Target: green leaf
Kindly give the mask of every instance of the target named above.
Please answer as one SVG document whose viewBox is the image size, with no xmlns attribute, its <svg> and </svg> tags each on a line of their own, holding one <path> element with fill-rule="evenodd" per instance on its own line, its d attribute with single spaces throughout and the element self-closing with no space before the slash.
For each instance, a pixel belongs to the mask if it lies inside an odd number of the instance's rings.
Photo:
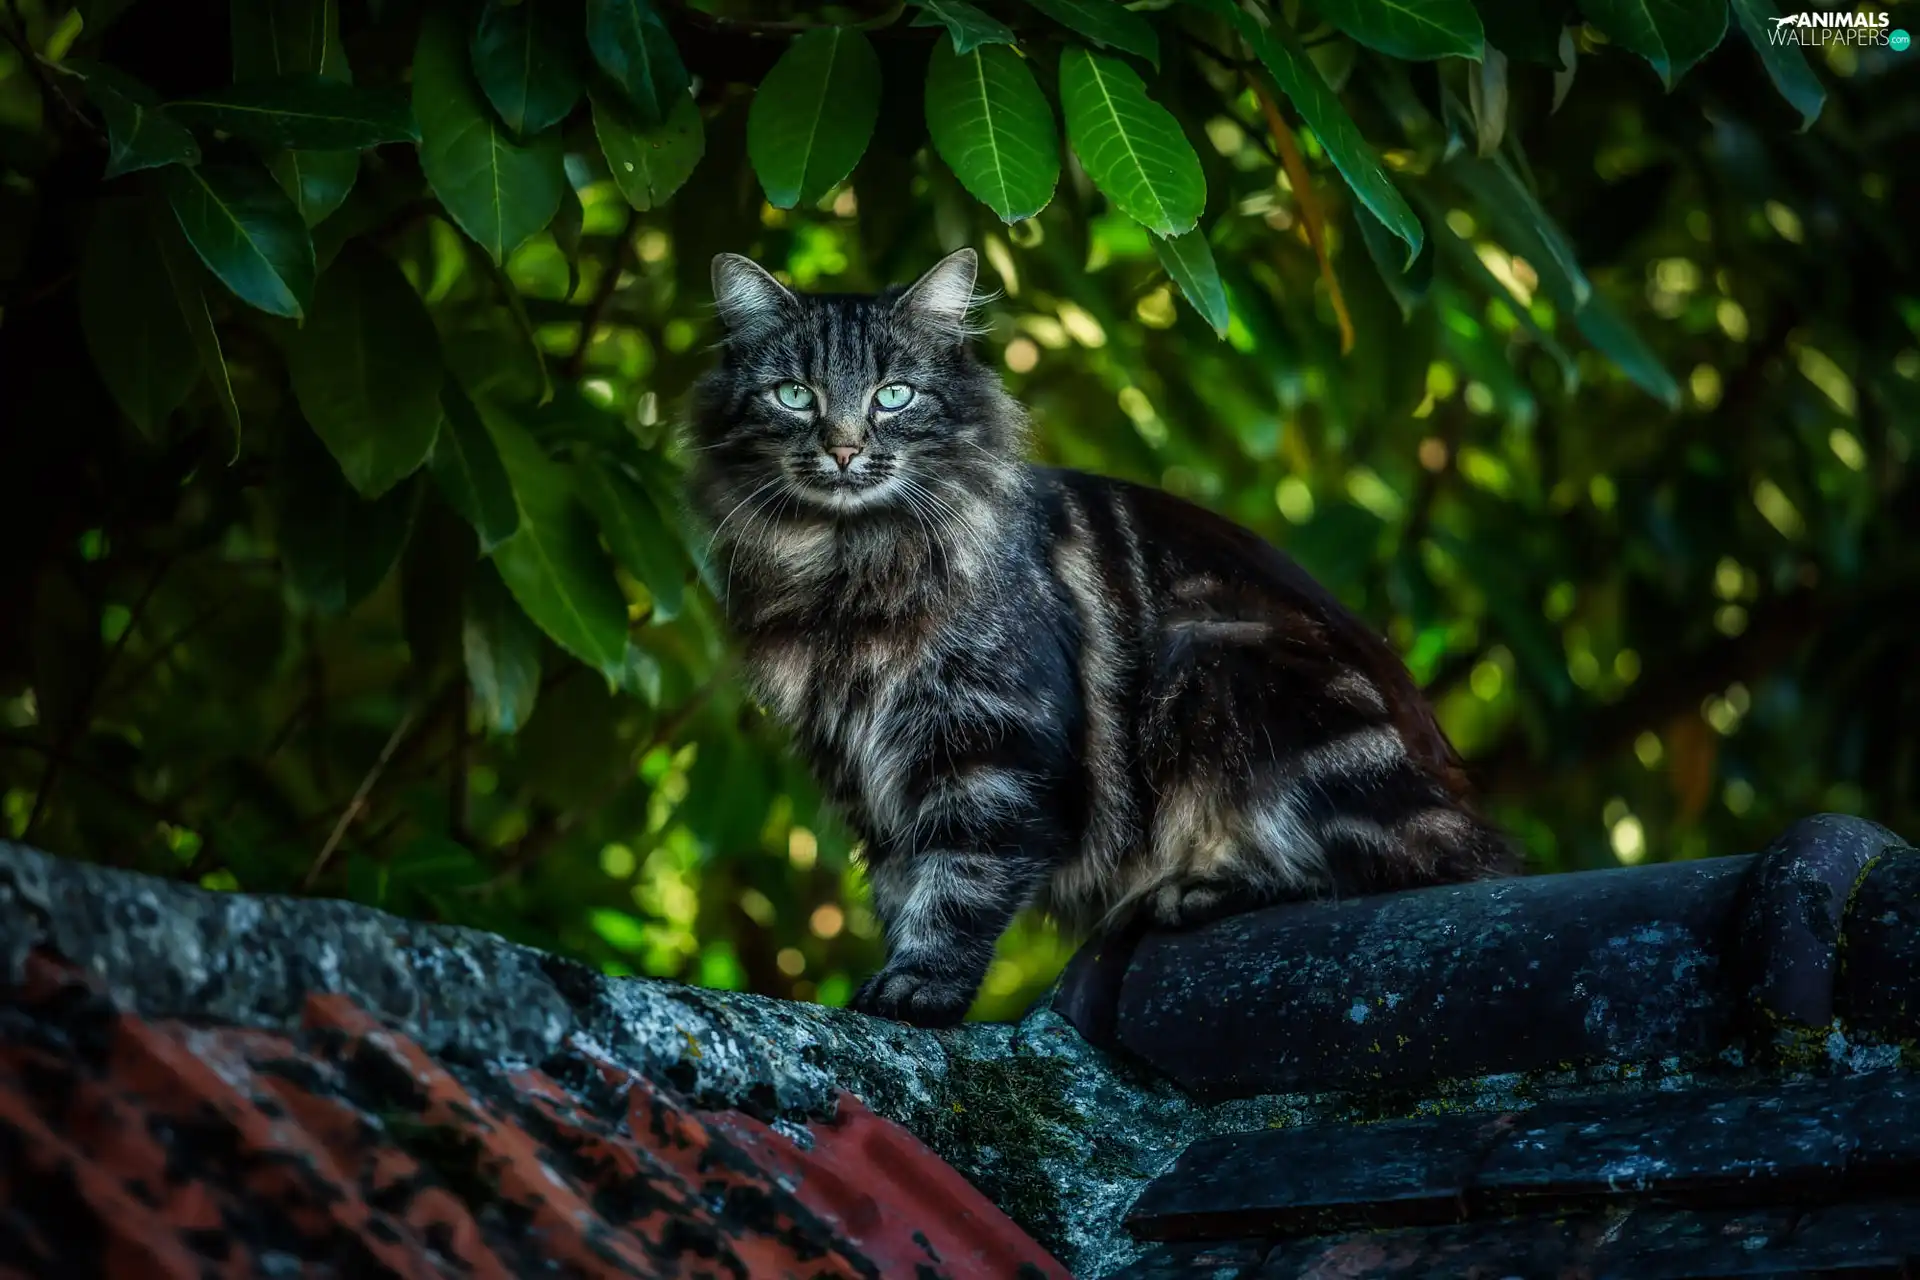
<svg viewBox="0 0 1920 1280">
<path fill-rule="evenodd" d="M 1418 218 L 1389 177 L 1380 160 L 1318 70 L 1291 32 L 1281 27 L 1265 27 L 1231 0 L 1206 0 L 1214 10 L 1232 22 L 1297 111 L 1356 196 L 1407 247 L 1406 260 L 1410 265 L 1420 253 L 1424 233 Z"/>
<path fill-rule="evenodd" d="M 881 65 L 867 37 L 853 27 L 818 27 L 798 37 L 764 78 L 753 97 L 748 120 L 748 152 L 769 203 L 784 210 L 817 199 L 850 174 L 864 152 L 878 116 L 881 87 Z"/>
<path fill-rule="evenodd" d="M 1729 20 L 1726 0 L 1581 0 L 1581 7 L 1589 19 L 1616 44 L 1647 59 L 1670 90 L 1684 73 L 1721 42 Z"/>
<path fill-rule="evenodd" d="M 1032 6 L 1058 23 L 1099 47 L 1110 48 L 1142 58 L 1157 70 L 1159 66 L 1159 48 L 1156 33 L 1146 18 L 1126 8 L 1117 0 L 1027 0 Z"/>
<path fill-rule="evenodd" d="M 681 612 L 687 563 L 677 539 L 647 491 L 604 458 L 582 466 L 576 474 L 581 494 L 617 560 L 646 586 L 654 601 L 656 619 L 665 621 Z"/>
<path fill-rule="evenodd" d="M 1193 229 L 1206 202 L 1206 181 L 1197 156 L 1174 117 L 1149 97 L 1139 76 L 1125 63 L 1070 46 L 1061 55 L 1059 89 L 1069 141 L 1090 178 L 1119 210 L 1161 236 L 1177 236 Z"/>
<path fill-rule="evenodd" d="M 629 640 L 625 663 L 616 683 L 620 690 L 642 700 L 650 706 L 658 706 L 662 695 L 663 669 L 657 657 Z"/>
<path fill-rule="evenodd" d="M 1365 205 L 1355 203 L 1353 210 L 1362 240 L 1388 290 L 1399 306 L 1403 319 L 1409 318 L 1426 298 L 1432 278 L 1434 257 L 1429 241 L 1411 264 L 1406 262 L 1393 235 Z"/>
<path fill-rule="evenodd" d="M 406 97 L 400 90 L 364 87 L 330 79 L 291 77 L 274 81 L 250 82 L 167 104 L 169 112 L 184 122 L 265 146 L 325 150 L 357 150 L 391 142 L 418 141 L 418 135 Z"/>
<path fill-rule="evenodd" d="M 1564 29 L 1565 8 L 1558 2 L 1544 3 L 1539 0 L 1475 0 L 1487 41 L 1512 59 L 1543 64 L 1559 69 L 1562 65 L 1560 42 Z"/>
<path fill-rule="evenodd" d="M 1220 337 L 1226 335 L 1230 318 L 1227 296 L 1209 243 L 1204 232 L 1197 227 L 1192 231 L 1174 238 L 1154 238 L 1153 243 L 1156 254 L 1183 294 Z"/>
<path fill-rule="evenodd" d="M 1675 380 L 1644 340 L 1604 297 L 1596 293 L 1574 316 L 1576 326 L 1592 345 L 1619 366 L 1633 382 L 1672 410 L 1680 408 L 1681 391 Z"/>
<path fill-rule="evenodd" d="M 265 171 L 251 166 L 210 164 L 192 168 L 175 166 L 163 172 L 168 201 L 183 232 L 206 266 L 241 300 L 273 315 L 301 319 L 314 290 L 314 257 L 312 243 L 298 209 Z"/>
<path fill-rule="evenodd" d="M 199 377 L 194 345 L 175 301 L 144 200 L 109 197 L 98 208 L 85 243 L 78 278 L 80 320 L 86 344 L 103 381 L 116 403 L 146 436 L 156 437 L 169 415 L 183 402 Z"/>
<path fill-rule="evenodd" d="M 670 119 L 678 98 L 687 95 L 691 82 L 668 30 L 651 0 L 586 0 L 586 30 L 588 45 L 596 62 L 619 86 L 644 123 L 656 126 Z"/>
<path fill-rule="evenodd" d="M 231 50 L 235 83 L 278 79 L 291 76 L 318 76 L 330 79 L 347 79 L 344 53 L 338 35 L 338 0 L 235 0 L 229 6 Z"/>
<path fill-rule="evenodd" d="M 1732 10 L 1749 41 L 1758 52 L 1770 78 L 1781 94 L 1802 116 L 1802 130 L 1810 128 L 1822 112 L 1826 95 L 1824 87 L 1806 58 L 1801 46 L 1794 43 L 1776 43 L 1772 37 L 1778 28 L 1772 25 L 1779 17 L 1776 5 L 1770 0 L 1732 0 Z"/>
<path fill-rule="evenodd" d="M 989 44 L 958 55 L 951 39 L 941 41 L 933 51 L 926 82 L 925 103 L 927 124 L 935 149 L 967 190 L 1009 224 L 1038 214 L 1051 200 L 1059 178 L 1059 139 L 1051 109 L 1022 58 L 1005 45 Z"/>
<path fill-rule="evenodd" d="M 269 172 L 294 202 L 307 226 L 311 229 L 336 211 L 350 193 L 359 173 L 360 157 L 358 151 L 304 151 L 284 150 L 275 153 L 268 161 Z"/>
<path fill-rule="evenodd" d="M 580 98 L 582 85 L 565 21 L 567 6 L 540 0 L 487 0 L 472 36 L 470 52 L 475 75 L 489 102 L 509 129 L 522 136 L 537 134 L 565 119 Z"/>
<path fill-rule="evenodd" d="M 593 524 L 574 493 L 569 470 L 548 458 L 533 439 L 517 425 L 496 414 L 484 417 L 507 467 L 519 512 L 519 532 L 493 551 L 491 558 L 515 599 L 535 623 L 561 647 L 611 680 L 617 680 L 624 666 L 627 642 L 627 606 L 601 548 Z"/>
<path fill-rule="evenodd" d="M 437 10 L 423 19 L 413 67 L 413 105 L 421 136 L 420 161 L 430 186 L 452 218 L 497 263 L 550 222 L 559 206 L 565 179 L 563 147 L 557 130 L 523 142 L 514 139 L 490 112 L 469 71 L 465 42 L 447 14 Z"/>
<path fill-rule="evenodd" d="M 511 736 L 523 727 L 534 711 L 540 683 L 540 633 L 506 588 L 491 565 L 482 565 L 471 578 L 461 638 L 467 674 L 489 732 Z"/>
<path fill-rule="evenodd" d="M 286 584 L 296 599 L 313 612 L 328 616 L 344 613 L 376 590 L 399 559 L 412 526 L 421 488 L 415 484 L 393 490 L 374 502 L 363 501 L 344 481 L 339 468 L 311 434 L 296 425 L 288 434 L 275 483 L 276 540 Z"/>
<path fill-rule="evenodd" d="M 202 153 L 189 130 L 163 110 L 156 95 L 138 80 L 111 67 L 82 59 L 71 59 L 64 66 L 82 75 L 85 94 L 101 112 L 108 131 L 108 158 L 104 176 L 109 179 L 138 170 L 180 164 L 197 165 Z"/>
<path fill-rule="evenodd" d="M 661 206 L 687 181 L 705 152 L 704 124 L 699 110 L 691 96 L 680 97 L 664 125 L 645 126 L 626 104 L 597 93 L 592 95 L 592 111 L 595 128 L 614 182 L 633 209 L 644 211 Z"/>
<path fill-rule="evenodd" d="M 435 479 L 450 504 L 478 533 L 482 553 L 488 553 L 518 532 L 519 513 L 507 475 L 492 437 L 466 393 L 449 376 L 443 387 L 440 401 L 446 417 L 431 450 L 431 468 Z"/>
<path fill-rule="evenodd" d="M 288 77 L 312 77 L 342 84 L 352 84 L 352 72 L 338 32 L 337 0 L 249 0 L 229 6 L 235 83 L 277 82 Z M 296 205 L 309 228 L 316 226 L 337 210 L 354 187 L 361 161 L 355 150 L 306 152 L 275 151 L 266 158 L 269 170 Z"/>
<path fill-rule="evenodd" d="M 1489 296 L 1504 302 L 1520 324 L 1560 367 L 1564 389 L 1570 393 L 1579 385 L 1579 371 L 1577 363 L 1561 342 L 1535 319 L 1530 310 L 1489 270 L 1472 245 L 1454 233 L 1436 207 L 1423 199 L 1423 205 L 1436 229 L 1433 240 L 1455 265 L 1463 276 L 1477 284 Z M 1431 262 L 1429 257 L 1426 274 L 1431 277 Z"/>
<path fill-rule="evenodd" d="M 1392 57 L 1410 60 L 1432 60 L 1451 55 L 1477 59 L 1485 39 L 1481 21 L 1470 0 L 1311 0 L 1312 7 L 1335 27 L 1359 43 Z"/>
<path fill-rule="evenodd" d="M 956 52 L 964 55 L 985 44 L 1016 44 L 1015 33 L 1004 24 L 963 0 L 910 0 L 919 11 L 910 24 L 915 27 L 946 26 Z"/>
<path fill-rule="evenodd" d="M 1534 266 L 1554 303 L 1565 310 L 1576 310 L 1585 305 L 1593 290 L 1568 239 L 1502 156 L 1485 159 L 1461 155 L 1443 165 L 1445 172 L 1476 198 L 1508 251 L 1517 254 Z"/>
<path fill-rule="evenodd" d="M 206 295 L 204 273 L 177 222 L 167 209 L 160 207 L 157 198 L 149 203 L 149 223 L 159 243 L 160 257 L 181 316 L 195 348 L 203 375 L 207 378 L 234 433 L 236 457 L 243 427 L 231 378 Z"/>
<path fill-rule="evenodd" d="M 365 497 L 377 497 L 419 468 L 433 446 L 441 415 L 439 396 L 444 378 L 434 325 L 420 299 L 397 266 L 380 253 L 358 242 L 347 245 L 321 278 L 309 320 L 286 340 L 287 367 L 301 410 L 333 454 L 351 485 Z"/>
</svg>

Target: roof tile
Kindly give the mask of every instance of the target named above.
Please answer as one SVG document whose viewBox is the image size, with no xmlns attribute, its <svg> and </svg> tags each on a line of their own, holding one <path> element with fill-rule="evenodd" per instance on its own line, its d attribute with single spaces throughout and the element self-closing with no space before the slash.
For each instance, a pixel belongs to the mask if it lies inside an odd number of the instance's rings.
<svg viewBox="0 0 1920 1280">
<path fill-rule="evenodd" d="M 627 1070 L 577 1037 L 542 1064 L 444 1062 L 337 994 L 309 997 L 302 1030 L 291 1034 L 136 1017 L 116 1007 L 72 967 L 39 951 L 0 1006 L 0 1206 L 0 1253 L 39 1275 L 247 1276 L 272 1274 L 507 1277 L 537 1273 L 580 1276 L 1065 1277 L 1068 1273 L 975 1189 L 904 1130 L 843 1093 L 831 1118 L 777 1127 L 740 1112 L 697 1108 L 669 1087 Z"/>
</svg>

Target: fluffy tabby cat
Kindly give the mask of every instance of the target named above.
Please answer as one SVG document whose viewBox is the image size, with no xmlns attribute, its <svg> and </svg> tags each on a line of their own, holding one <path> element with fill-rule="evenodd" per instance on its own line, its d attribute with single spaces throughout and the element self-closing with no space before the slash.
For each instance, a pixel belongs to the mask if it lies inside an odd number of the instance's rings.
<svg viewBox="0 0 1920 1280">
<path fill-rule="evenodd" d="M 823 787 L 861 834 L 889 959 L 855 997 L 854 1008 L 930 1026 L 958 1022 L 972 1002 L 999 936 L 1019 909 L 1034 903 L 1081 931 L 1144 911 L 1172 927 L 1290 897 L 1361 892 L 1508 872 L 1508 844 L 1472 811 L 1457 757 L 1395 653 L 1281 553 L 1245 529 L 1159 490 L 1023 462 L 1026 415 L 967 346 L 977 257 L 961 249 L 908 288 L 874 295 L 798 295 L 737 254 L 715 258 L 712 282 L 727 341 L 693 399 L 694 501 L 714 532 L 715 566 L 756 693 L 791 728 Z"/>
</svg>

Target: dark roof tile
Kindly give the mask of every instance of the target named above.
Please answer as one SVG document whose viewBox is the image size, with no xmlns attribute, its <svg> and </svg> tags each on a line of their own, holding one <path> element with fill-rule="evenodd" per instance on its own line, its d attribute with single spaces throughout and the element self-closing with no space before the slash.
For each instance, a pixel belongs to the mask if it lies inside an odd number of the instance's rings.
<svg viewBox="0 0 1920 1280">
<path fill-rule="evenodd" d="M 1827 815 L 1797 823 L 1766 854 L 1485 882 L 1267 908 L 1189 931 L 1122 934 L 1084 947 L 1070 964 L 1053 1005 L 1091 1041 L 1145 1062 L 1204 1100 L 1309 1092 L 1418 1090 L 1451 1079 L 1598 1063 L 1641 1063 L 1768 1050 L 1780 1034 L 1824 1033 L 1837 1015 L 1887 1040 L 1920 1035 L 1920 856 L 1873 822 Z"/>
</svg>

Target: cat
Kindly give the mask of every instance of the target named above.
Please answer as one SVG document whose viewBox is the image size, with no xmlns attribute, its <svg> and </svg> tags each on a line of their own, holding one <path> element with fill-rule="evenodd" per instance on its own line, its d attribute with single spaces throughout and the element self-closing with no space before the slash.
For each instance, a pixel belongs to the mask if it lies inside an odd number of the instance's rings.
<svg viewBox="0 0 1920 1280">
<path fill-rule="evenodd" d="M 690 399 L 690 502 L 712 533 L 713 567 L 755 696 L 788 727 L 824 790 L 860 834 L 888 958 L 852 999 L 853 1009 L 931 1027 L 957 1023 L 973 1003 L 999 937 L 1020 909 L 1035 904 L 1080 933 L 1139 917 L 1174 928 L 1282 900 L 1480 878 L 1515 870 L 1510 843 L 1473 810 L 1459 759 L 1396 653 L 1275 547 L 1223 518 L 1154 488 L 1026 463 L 1027 415 L 970 349 L 977 257 L 962 248 L 908 287 L 870 295 L 796 294 L 744 256 L 720 254 L 711 269 L 724 342 Z"/>
</svg>

